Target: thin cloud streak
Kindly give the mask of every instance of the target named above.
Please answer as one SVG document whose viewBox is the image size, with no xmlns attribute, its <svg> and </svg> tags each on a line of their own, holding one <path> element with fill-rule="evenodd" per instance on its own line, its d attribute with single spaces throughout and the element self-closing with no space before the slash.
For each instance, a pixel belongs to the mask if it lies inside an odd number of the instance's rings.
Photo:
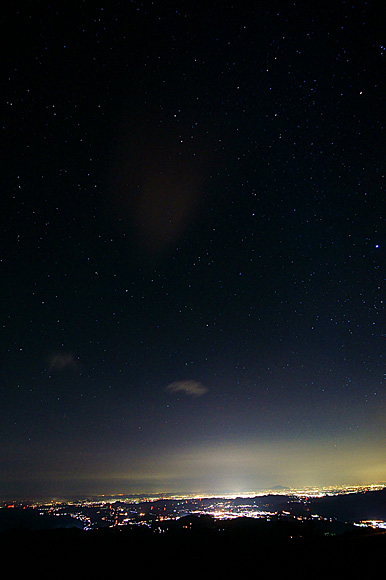
<svg viewBox="0 0 386 580">
<path fill-rule="evenodd" d="M 68 352 L 55 352 L 50 356 L 48 368 L 51 371 L 60 371 L 66 369 L 73 369 L 73 370 L 77 369 L 79 364 L 77 359 L 72 353 Z"/>
<path fill-rule="evenodd" d="M 179 381 L 173 382 L 167 385 L 166 391 L 173 393 L 177 393 L 182 392 L 188 396 L 199 397 L 205 394 L 209 390 L 203 385 L 199 381 L 190 380 Z"/>
</svg>

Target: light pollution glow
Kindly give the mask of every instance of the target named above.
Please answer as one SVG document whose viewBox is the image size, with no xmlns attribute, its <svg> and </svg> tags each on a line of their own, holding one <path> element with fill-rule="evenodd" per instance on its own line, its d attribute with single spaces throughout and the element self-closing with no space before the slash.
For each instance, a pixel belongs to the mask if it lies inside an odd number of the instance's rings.
<svg viewBox="0 0 386 580">
<path fill-rule="evenodd" d="M 203 445 L 186 449 L 163 449 L 146 454 L 124 453 L 121 449 L 119 454 L 101 449 L 99 454 L 82 455 L 82 460 L 71 466 L 48 464 L 43 472 L 41 464 L 36 472 L 30 471 L 19 477 L 18 481 L 8 482 L 15 489 L 27 487 L 38 490 L 43 494 L 55 494 L 59 489 L 64 493 L 81 495 L 96 494 L 137 493 L 183 493 L 187 494 L 242 493 L 272 488 L 277 485 L 294 488 L 348 485 L 366 485 L 386 480 L 386 449 L 363 443 L 359 440 L 341 439 L 321 442 L 273 441 L 260 443 Z"/>
</svg>

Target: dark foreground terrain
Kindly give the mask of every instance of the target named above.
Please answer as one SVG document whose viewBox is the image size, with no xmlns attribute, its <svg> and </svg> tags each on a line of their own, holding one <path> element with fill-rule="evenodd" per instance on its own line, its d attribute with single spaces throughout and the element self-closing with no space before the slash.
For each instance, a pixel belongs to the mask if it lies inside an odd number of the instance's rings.
<svg viewBox="0 0 386 580">
<path fill-rule="evenodd" d="M 151 576 L 155 574 L 173 578 L 188 574 L 198 575 L 202 578 L 220 578 L 227 574 L 237 578 L 258 577 L 262 574 L 282 575 L 295 572 L 297 576 L 310 578 L 321 573 L 334 577 L 341 574 L 373 573 L 379 570 L 386 554 L 386 535 L 369 528 L 356 528 L 349 526 L 341 533 L 332 535 L 312 523 L 297 522 L 291 519 L 259 520 L 244 517 L 232 520 L 218 521 L 209 516 L 188 516 L 175 521 L 159 522 L 152 527 L 139 526 L 101 529 L 87 532 L 76 528 L 31 531 L 11 530 L 0 534 L 0 550 L 3 566 L 11 564 L 6 578 L 19 578 L 37 572 L 40 578 L 78 577 L 84 574 L 111 577 L 118 575 L 125 577 Z"/>
</svg>

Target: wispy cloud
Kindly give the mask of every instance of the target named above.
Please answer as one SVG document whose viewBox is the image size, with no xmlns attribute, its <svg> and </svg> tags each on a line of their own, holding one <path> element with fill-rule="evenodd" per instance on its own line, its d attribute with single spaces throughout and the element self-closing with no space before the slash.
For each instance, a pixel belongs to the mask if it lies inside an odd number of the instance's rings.
<svg viewBox="0 0 386 580">
<path fill-rule="evenodd" d="M 72 353 L 68 352 L 60 351 L 61 352 L 56 352 L 51 355 L 49 361 L 49 365 L 48 367 L 50 371 L 55 371 L 53 370 L 60 371 L 66 369 L 74 369 L 78 368 L 78 361 L 76 357 Z"/>
<path fill-rule="evenodd" d="M 173 382 L 167 385 L 166 390 L 172 393 L 176 393 L 180 392 L 184 393 L 189 396 L 193 396 L 198 397 L 204 395 L 208 390 L 204 385 L 197 381 L 191 380 L 184 380 L 180 381 Z"/>
</svg>

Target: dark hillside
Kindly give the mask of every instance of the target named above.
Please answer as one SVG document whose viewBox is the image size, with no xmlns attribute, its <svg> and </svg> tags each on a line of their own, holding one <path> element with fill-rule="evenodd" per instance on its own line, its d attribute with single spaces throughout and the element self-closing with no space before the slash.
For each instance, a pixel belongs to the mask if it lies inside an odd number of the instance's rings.
<svg viewBox="0 0 386 580">
<path fill-rule="evenodd" d="M 139 571 L 146 574 L 167 571 L 172 578 L 185 571 L 200 573 L 200 577 L 229 573 L 241 578 L 250 573 L 287 573 L 292 570 L 297 572 L 297 576 L 309 577 L 312 570 L 329 574 L 362 572 L 371 573 L 383 561 L 386 548 L 386 535 L 370 530 L 348 527 L 346 532 L 339 535 L 326 535 L 324 531 L 291 519 L 270 521 L 247 518 L 239 518 L 232 520 L 216 521 L 209 517 L 188 516 L 168 525 L 166 521 L 156 529 L 143 526 L 104 529 L 86 532 L 74 528 L 48 531 L 11 531 L 0 534 L 0 555 L 3 561 L 12 562 L 16 576 L 36 570 L 40 572 L 40 577 L 52 577 L 58 573 L 75 575 L 103 570 L 107 573 L 130 573 L 139 566 Z"/>
<path fill-rule="evenodd" d="M 314 512 L 325 517 L 334 517 L 340 520 L 350 522 L 354 522 L 377 519 L 386 521 L 386 489 L 377 491 L 337 495 L 338 496 L 331 496 L 315 499 L 309 502 L 309 509 Z"/>
</svg>

